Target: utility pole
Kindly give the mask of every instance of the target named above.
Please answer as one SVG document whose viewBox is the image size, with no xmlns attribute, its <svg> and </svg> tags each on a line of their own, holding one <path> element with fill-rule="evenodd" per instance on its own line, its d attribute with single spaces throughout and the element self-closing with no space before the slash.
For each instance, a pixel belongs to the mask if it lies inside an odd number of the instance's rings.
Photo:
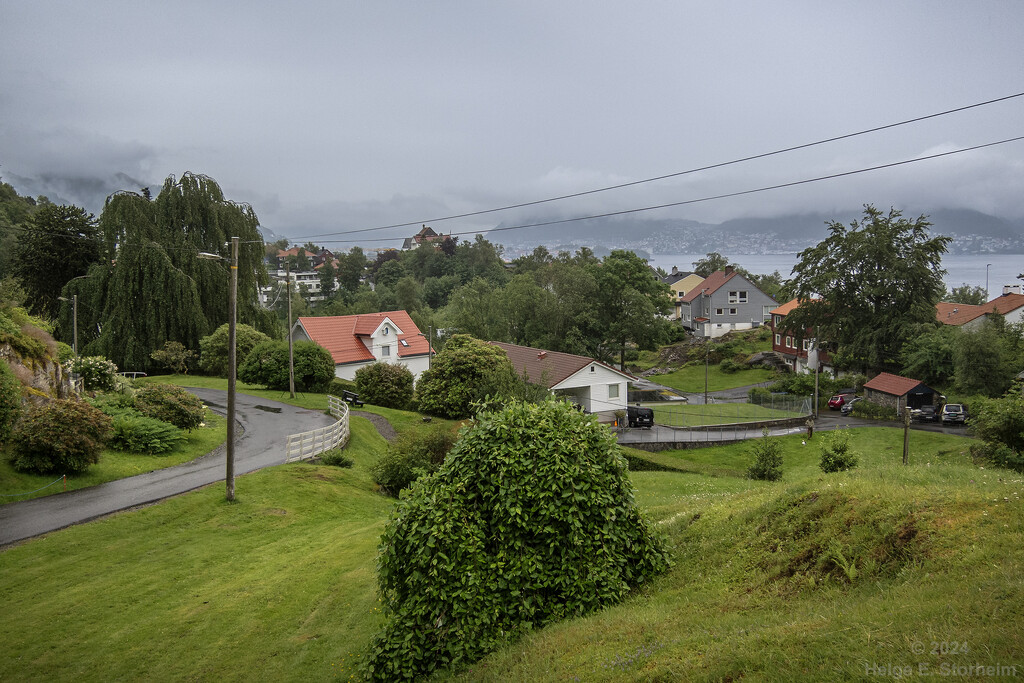
<svg viewBox="0 0 1024 683">
<path fill-rule="evenodd" d="M 904 429 L 903 452 L 903 463 L 905 466 L 909 464 L 909 432 L 911 421 L 911 417 L 909 404 L 904 404 Z"/>
<path fill-rule="evenodd" d="M 428 327 L 428 371 L 431 367 L 432 347 L 432 323 Z"/>
<path fill-rule="evenodd" d="M 239 237 L 231 237 L 231 279 L 229 297 L 229 366 L 227 408 L 226 478 L 226 499 L 233 502 L 235 498 L 234 469 L 234 454 L 236 391 L 236 368 L 237 364 L 236 343 L 236 329 L 238 262 Z"/>
<path fill-rule="evenodd" d="M 295 399 L 295 394 L 294 367 L 292 329 L 292 310 L 290 270 L 290 265 L 286 258 L 286 282 L 287 304 L 287 329 L 289 360 L 289 388 L 290 398 Z"/>
<path fill-rule="evenodd" d="M 77 332 L 77 294 L 73 294 L 73 351 L 75 356 L 78 357 Z"/>
</svg>

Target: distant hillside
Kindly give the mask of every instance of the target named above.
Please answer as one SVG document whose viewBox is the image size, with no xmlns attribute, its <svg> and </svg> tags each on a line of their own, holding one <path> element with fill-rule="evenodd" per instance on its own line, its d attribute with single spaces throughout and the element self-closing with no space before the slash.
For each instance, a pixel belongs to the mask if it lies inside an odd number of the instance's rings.
<svg viewBox="0 0 1024 683">
<path fill-rule="evenodd" d="M 512 250 L 529 249 L 541 244 L 554 250 L 587 246 L 591 248 L 627 248 L 655 253 L 706 253 L 710 251 L 741 253 L 766 253 L 795 252 L 817 243 L 828 235 L 826 224 L 834 220 L 846 224 L 861 217 L 862 212 L 858 209 L 829 214 L 819 213 L 796 214 L 773 217 L 748 217 L 729 220 L 719 224 L 707 224 L 685 219 L 649 220 L 631 217 L 597 218 L 496 233 L 492 239 Z M 967 209 L 904 210 L 904 216 L 912 219 L 924 213 L 932 223 L 932 233 L 954 237 L 950 253 L 1024 253 L 1024 219 L 1010 220 Z M 559 220 L 555 217 L 537 216 L 515 224 L 544 223 Z"/>
</svg>

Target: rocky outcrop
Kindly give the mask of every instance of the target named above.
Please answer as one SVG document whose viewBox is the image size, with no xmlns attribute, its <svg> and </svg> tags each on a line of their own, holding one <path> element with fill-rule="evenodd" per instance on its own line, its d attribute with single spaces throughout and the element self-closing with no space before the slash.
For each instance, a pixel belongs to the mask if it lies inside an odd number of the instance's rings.
<svg viewBox="0 0 1024 683">
<path fill-rule="evenodd" d="M 8 344 L 0 344 L 0 359 L 7 361 L 13 373 L 23 385 L 23 396 L 34 403 L 56 398 L 68 398 L 73 392 L 70 380 L 70 376 L 55 358 L 47 356 L 41 360 L 23 357 Z"/>
</svg>

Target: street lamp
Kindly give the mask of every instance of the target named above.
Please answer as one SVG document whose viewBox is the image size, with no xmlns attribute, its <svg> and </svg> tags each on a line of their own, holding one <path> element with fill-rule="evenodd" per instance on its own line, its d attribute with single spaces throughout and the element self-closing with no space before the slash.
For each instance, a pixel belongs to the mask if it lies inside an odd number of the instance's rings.
<svg viewBox="0 0 1024 683">
<path fill-rule="evenodd" d="M 74 294 L 71 298 L 73 310 L 73 343 L 72 347 L 75 356 L 78 357 L 77 344 L 77 294 Z M 59 300 L 64 301 L 68 301 L 67 297 L 58 297 Z"/>
<path fill-rule="evenodd" d="M 239 237 L 231 237 L 231 282 L 229 296 L 228 384 L 227 411 L 226 472 L 226 499 L 234 502 L 234 452 L 235 418 L 236 370 L 237 361 L 236 346 L 237 280 Z M 200 251 L 199 258 L 223 260 L 221 256 Z"/>
<path fill-rule="evenodd" d="M 986 264 L 986 301 L 990 300 L 989 285 L 989 269 L 992 264 Z"/>
</svg>

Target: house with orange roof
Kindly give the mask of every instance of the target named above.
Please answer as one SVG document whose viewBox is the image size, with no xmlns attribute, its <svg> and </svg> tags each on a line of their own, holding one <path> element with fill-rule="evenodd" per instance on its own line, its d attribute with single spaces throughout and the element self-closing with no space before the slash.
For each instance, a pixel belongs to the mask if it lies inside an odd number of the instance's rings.
<svg viewBox="0 0 1024 683">
<path fill-rule="evenodd" d="M 795 298 L 770 311 L 773 346 L 773 351 L 781 355 L 794 372 L 813 372 L 815 352 L 822 371 L 835 375 L 835 370 L 830 353 L 822 346 L 828 346 L 816 340 L 813 330 L 804 330 L 802 334 L 787 328 L 785 320 L 787 315 L 799 307 L 799 300 Z"/>
<path fill-rule="evenodd" d="M 595 414 L 603 421 L 612 421 L 616 410 L 626 410 L 628 383 L 636 378 L 599 361 L 587 357 L 500 342 L 487 342 L 504 350 L 518 373 L 529 382 L 545 386 L 555 394 L 563 396 L 580 406 L 587 412 Z"/>
<path fill-rule="evenodd" d="M 405 310 L 342 316 L 301 317 L 296 320 L 291 332 L 293 341 L 306 340 L 316 342 L 330 353 L 335 364 L 335 376 L 342 379 L 352 380 L 359 368 L 380 361 L 395 363 L 409 368 L 416 380 L 429 366 L 429 360 L 432 350 L 425 335 L 421 333 Z"/>
<path fill-rule="evenodd" d="M 723 270 L 714 272 L 679 299 L 680 323 L 698 336 L 714 338 L 731 331 L 756 328 L 770 321 L 772 310 L 778 306 L 778 302 L 760 290 L 732 266 L 728 266 Z"/>
<path fill-rule="evenodd" d="M 900 414 L 907 408 L 918 409 L 925 405 L 939 405 L 942 398 L 937 392 L 923 384 L 920 380 L 900 376 L 883 372 L 864 384 L 865 400 L 880 405 L 890 407 Z"/>
<path fill-rule="evenodd" d="M 936 312 L 937 320 L 943 324 L 960 327 L 969 330 L 974 330 L 980 327 L 992 314 L 997 313 L 1003 316 L 1007 323 L 1013 324 L 1024 321 L 1024 294 L 1020 293 L 1021 285 L 1005 285 L 1002 295 L 982 305 L 963 304 L 951 302 L 939 302 L 936 306 Z"/>
</svg>

